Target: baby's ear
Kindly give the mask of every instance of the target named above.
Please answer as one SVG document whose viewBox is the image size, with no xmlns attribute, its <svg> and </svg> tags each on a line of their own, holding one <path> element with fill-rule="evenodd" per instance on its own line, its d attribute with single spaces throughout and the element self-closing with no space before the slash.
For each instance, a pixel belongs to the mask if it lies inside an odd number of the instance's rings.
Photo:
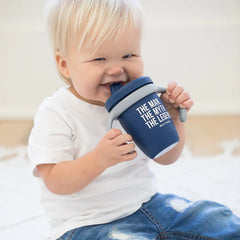
<svg viewBox="0 0 240 240">
<path fill-rule="evenodd" d="M 67 62 L 65 57 L 58 51 L 57 51 L 55 55 L 55 59 L 56 59 L 57 66 L 60 72 L 65 78 L 69 79 L 70 77 L 70 73 L 69 71 Z"/>
</svg>

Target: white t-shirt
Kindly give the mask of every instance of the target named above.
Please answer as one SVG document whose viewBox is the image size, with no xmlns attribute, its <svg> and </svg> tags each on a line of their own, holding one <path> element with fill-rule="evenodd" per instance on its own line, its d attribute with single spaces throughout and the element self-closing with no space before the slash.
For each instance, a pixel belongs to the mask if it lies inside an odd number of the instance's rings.
<svg viewBox="0 0 240 240">
<path fill-rule="evenodd" d="M 138 158 L 128 162 L 123 162 L 107 169 L 87 186 L 80 191 L 70 195 L 59 195 L 51 193 L 45 186 L 40 178 L 42 189 L 42 202 L 49 217 L 52 228 L 52 235 L 53 239 L 58 238 L 67 231 L 83 226 L 106 223 L 130 215 L 139 209 L 143 203 L 148 201 L 157 191 L 157 187 L 155 183 L 155 179 L 148 167 L 148 163 L 149 159 L 137 148 Z M 94 149 L 98 142 L 107 132 L 106 126 L 108 114 L 104 107 L 93 105 L 79 99 L 70 92 L 67 87 L 63 87 L 50 97 L 46 98 L 40 106 L 34 120 L 34 125 L 29 139 L 28 154 L 31 161 L 34 167 L 39 164 L 48 163 L 57 163 L 63 161 L 70 161 L 77 158 Z M 113 127 L 120 129 L 124 132 L 119 123 L 115 121 Z"/>
</svg>

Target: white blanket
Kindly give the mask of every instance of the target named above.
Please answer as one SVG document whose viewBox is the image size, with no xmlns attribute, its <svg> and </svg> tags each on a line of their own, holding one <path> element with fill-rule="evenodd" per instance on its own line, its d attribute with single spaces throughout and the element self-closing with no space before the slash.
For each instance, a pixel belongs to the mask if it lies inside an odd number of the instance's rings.
<svg viewBox="0 0 240 240">
<path fill-rule="evenodd" d="M 188 148 L 185 148 L 181 158 L 174 164 L 166 166 L 159 165 L 153 162 L 150 166 L 157 176 L 159 180 L 159 191 L 162 193 L 173 193 L 187 198 L 193 201 L 203 199 L 213 200 L 228 206 L 236 214 L 240 216 L 240 176 L 239 172 L 240 168 L 240 156 L 233 154 L 235 149 L 240 148 L 240 141 L 237 140 L 220 143 L 223 150 L 223 154 L 214 156 L 192 156 Z M 49 240 L 50 229 L 43 209 L 40 202 L 39 186 L 37 180 L 32 177 L 30 164 L 26 155 L 26 146 L 11 149 L 0 147 L 0 239 L 13 240 L 11 239 L 28 240 Z"/>
</svg>

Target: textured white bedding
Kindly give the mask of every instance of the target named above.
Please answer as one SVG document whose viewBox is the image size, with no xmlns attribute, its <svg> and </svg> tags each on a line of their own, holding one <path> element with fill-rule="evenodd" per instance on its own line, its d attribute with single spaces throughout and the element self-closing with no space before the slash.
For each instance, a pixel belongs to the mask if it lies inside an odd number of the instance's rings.
<svg viewBox="0 0 240 240">
<path fill-rule="evenodd" d="M 212 156 L 192 156 L 187 147 L 185 148 L 181 158 L 174 164 L 167 166 L 162 166 L 155 163 L 150 164 L 151 168 L 156 174 L 159 180 L 159 191 L 162 193 L 174 193 L 194 201 L 196 200 L 205 199 L 216 201 L 228 206 L 240 217 L 240 156 L 233 154 L 235 149 L 240 148 L 240 141 L 238 140 L 224 142 L 220 144 L 223 149 L 223 154 Z M 42 207 L 40 201 L 39 187 L 36 179 L 31 176 L 31 167 L 26 155 L 26 146 L 11 149 L 0 147 L 0 239 L 13 240 L 11 239 L 28 240 L 47 240 L 50 232 L 49 226 Z M 176 209 L 181 209 L 181 203 L 176 203 Z"/>
</svg>

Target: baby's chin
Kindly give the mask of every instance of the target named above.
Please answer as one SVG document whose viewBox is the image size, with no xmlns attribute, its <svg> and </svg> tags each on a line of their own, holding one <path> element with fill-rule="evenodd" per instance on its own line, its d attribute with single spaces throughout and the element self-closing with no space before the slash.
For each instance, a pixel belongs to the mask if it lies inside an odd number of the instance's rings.
<svg viewBox="0 0 240 240">
<path fill-rule="evenodd" d="M 87 102 L 94 105 L 101 106 L 105 106 L 105 100 L 104 102 L 100 100 L 88 99 L 88 101 Z"/>
<path fill-rule="evenodd" d="M 105 106 L 105 103 L 107 100 L 111 95 L 111 91 L 109 90 L 106 94 L 106 92 L 101 96 L 97 99 L 92 99 L 92 103 L 96 105 L 103 106 Z"/>
<path fill-rule="evenodd" d="M 101 98 L 97 99 L 93 98 L 96 96 L 83 96 L 78 93 L 73 87 L 70 87 L 69 90 L 70 91 L 78 98 L 84 101 L 85 102 L 95 105 L 104 106 L 105 104 L 106 99 L 107 100 L 109 94 L 110 97 L 111 93 L 109 89 L 109 93 L 106 95 L 108 96 L 102 96 Z"/>
</svg>

